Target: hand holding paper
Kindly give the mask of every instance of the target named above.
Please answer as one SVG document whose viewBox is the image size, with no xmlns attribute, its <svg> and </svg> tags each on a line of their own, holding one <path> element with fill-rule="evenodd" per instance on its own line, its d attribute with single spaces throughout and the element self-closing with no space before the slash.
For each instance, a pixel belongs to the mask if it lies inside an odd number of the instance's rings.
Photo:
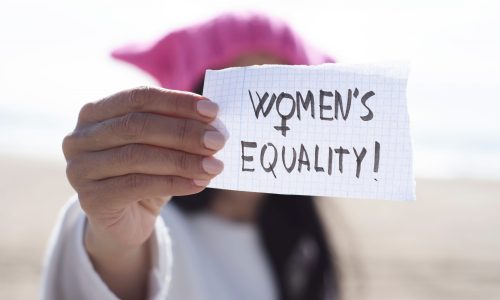
<svg viewBox="0 0 500 300">
<path fill-rule="evenodd" d="M 277 65 L 231 68 L 219 71 L 207 71 L 203 95 L 220 105 L 219 117 L 228 129 L 230 137 L 225 147 L 215 156 L 225 162 L 225 170 L 211 182 L 210 187 L 246 191 L 274 193 L 365 198 L 411 200 L 415 199 L 412 163 L 412 153 L 406 99 L 407 69 L 397 65 L 355 65 L 327 64 L 318 66 L 285 66 Z"/>
</svg>

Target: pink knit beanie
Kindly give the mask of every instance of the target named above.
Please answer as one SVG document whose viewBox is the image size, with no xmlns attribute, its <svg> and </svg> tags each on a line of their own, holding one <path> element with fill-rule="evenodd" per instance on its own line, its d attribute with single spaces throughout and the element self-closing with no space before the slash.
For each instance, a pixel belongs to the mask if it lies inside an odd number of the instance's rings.
<svg viewBox="0 0 500 300">
<path fill-rule="evenodd" d="M 200 83 L 206 69 L 217 69 L 227 67 L 238 58 L 245 54 L 263 53 L 273 55 L 293 65 L 311 65 L 334 61 L 334 59 L 319 52 L 309 46 L 299 37 L 283 22 L 258 14 L 245 15 L 231 14 L 225 14 L 209 21 L 172 32 L 158 40 L 148 45 L 131 45 L 120 48 L 111 53 L 114 58 L 128 62 L 142 69 L 154 77 L 163 87 L 173 89 L 191 91 Z"/>
</svg>

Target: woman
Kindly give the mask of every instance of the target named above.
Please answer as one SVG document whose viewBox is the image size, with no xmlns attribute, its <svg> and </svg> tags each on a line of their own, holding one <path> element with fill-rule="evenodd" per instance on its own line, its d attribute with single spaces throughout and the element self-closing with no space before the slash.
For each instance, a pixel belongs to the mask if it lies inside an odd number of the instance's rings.
<svg viewBox="0 0 500 300">
<path fill-rule="evenodd" d="M 223 299 L 337 299 L 340 293 L 336 262 L 311 197 L 249 193 L 204 188 L 211 179 L 222 171 L 223 164 L 212 156 L 223 147 L 226 138 L 221 121 L 217 119 L 218 105 L 201 96 L 204 70 L 208 69 L 259 64 L 314 64 L 333 61 L 308 47 L 285 25 L 258 15 L 245 16 L 225 15 L 205 23 L 171 33 L 149 47 L 127 47 L 114 52 L 113 57 L 132 63 L 155 77 L 163 87 L 171 89 L 141 88 L 123 91 L 82 108 L 75 131 L 64 139 L 63 148 L 68 164 L 67 171 L 68 179 L 79 195 L 64 208 L 50 243 L 44 274 L 42 296 L 47 299 Z"/>
</svg>

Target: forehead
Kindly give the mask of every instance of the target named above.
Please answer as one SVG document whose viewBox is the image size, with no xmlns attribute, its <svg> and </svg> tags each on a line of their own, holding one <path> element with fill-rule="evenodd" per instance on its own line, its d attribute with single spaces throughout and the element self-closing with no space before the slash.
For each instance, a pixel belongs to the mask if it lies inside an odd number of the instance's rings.
<svg viewBox="0 0 500 300">
<path fill-rule="evenodd" d="M 241 56 L 232 62 L 228 67 L 238 67 L 254 65 L 267 64 L 288 64 L 285 60 L 278 57 L 274 55 L 265 53 L 256 53 L 254 54 L 246 54 Z"/>
</svg>

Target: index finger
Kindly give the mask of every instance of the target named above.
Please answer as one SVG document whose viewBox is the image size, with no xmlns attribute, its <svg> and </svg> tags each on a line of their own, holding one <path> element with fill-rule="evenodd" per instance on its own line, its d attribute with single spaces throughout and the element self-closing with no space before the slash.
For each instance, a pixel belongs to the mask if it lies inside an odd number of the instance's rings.
<svg viewBox="0 0 500 300">
<path fill-rule="evenodd" d="M 218 112 L 218 108 L 217 104 L 200 95 L 194 93 L 151 87 L 140 87 L 138 88 L 122 91 L 98 101 L 89 103 L 83 106 L 80 112 L 78 120 L 78 125 L 82 125 L 100 122 L 108 119 L 122 116 L 132 112 L 143 112 L 154 113 L 181 118 L 188 118 L 208 123 L 215 119 Z"/>
</svg>

